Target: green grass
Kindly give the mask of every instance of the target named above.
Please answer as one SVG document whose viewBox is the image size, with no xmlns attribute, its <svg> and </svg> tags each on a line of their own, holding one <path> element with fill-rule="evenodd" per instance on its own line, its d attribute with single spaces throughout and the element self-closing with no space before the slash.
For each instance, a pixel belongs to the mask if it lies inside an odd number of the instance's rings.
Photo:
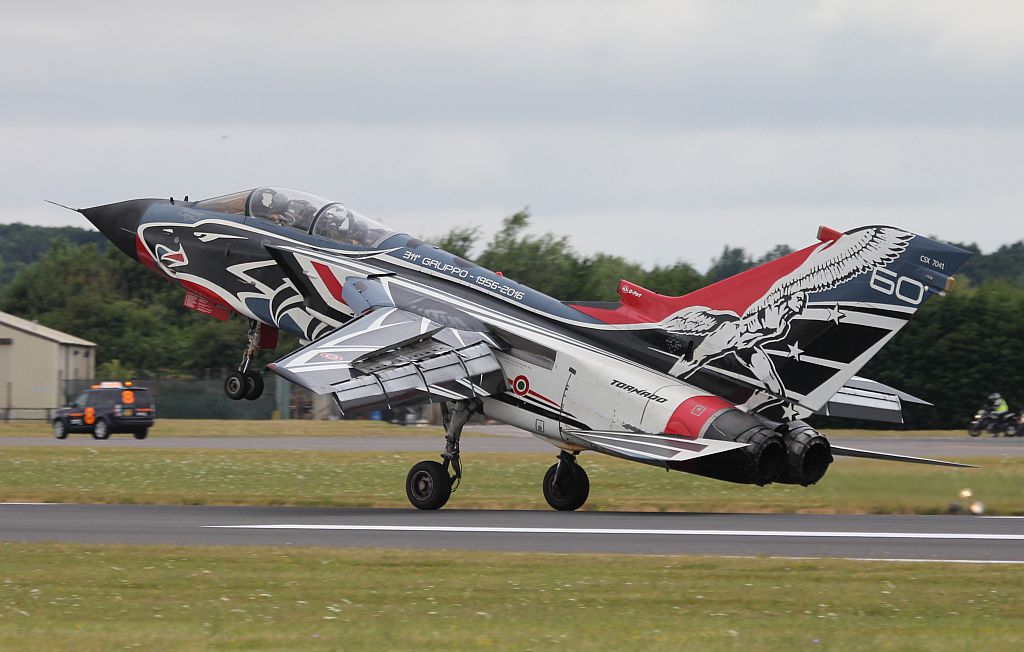
<svg viewBox="0 0 1024 652">
<path fill-rule="evenodd" d="M 1024 573 L 1020 567 L 835 561 L 434 551 L 340 549 L 0 544 L 0 650 L 74 649 L 78 652 L 115 649 L 176 650 L 477 650 L 723 650 L 1009 650 L 1024 647 L 1020 613 L 1024 598 Z"/>
<path fill-rule="evenodd" d="M 314 505 L 333 506 L 408 507 L 403 486 L 408 469 L 417 461 L 436 457 L 426 453 L 348 453 L 301 451 L 269 451 L 114 449 L 98 447 L 84 448 L 0 448 L 0 501 L 186 504 Z M 944 513 L 962 488 L 971 488 L 991 514 L 1024 514 L 1024 459 L 976 459 L 981 469 L 954 469 L 863 460 L 842 460 L 834 464 L 820 484 L 807 488 L 789 485 L 751 486 L 726 483 L 586 453 L 580 458 L 591 479 L 591 496 L 585 508 L 596 510 L 864 513 Z M 555 455 L 494 453 L 464 456 L 465 478 L 449 505 L 456 508 L 548 509 L 539 489 L 543 474 Z"/>
</svg>

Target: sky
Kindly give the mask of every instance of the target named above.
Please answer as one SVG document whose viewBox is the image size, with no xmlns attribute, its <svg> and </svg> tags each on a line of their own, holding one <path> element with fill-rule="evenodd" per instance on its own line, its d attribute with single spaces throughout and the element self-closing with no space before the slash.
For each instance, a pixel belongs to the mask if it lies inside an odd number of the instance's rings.
<svg viewBox="0 0 1024 652">
<path fill-rule="evenodd" d="M 534 232 L 567 235 L 580 254 L 606 252 L 649 266 L 683 260 L 703 271 L 727 243 L 759 255 L 777 244 L 811 244 L 819 223 L 844 230 L 867 224 L 888 224 L 951 241 L 978 243 L 986 251 L 1024 238 L 1024 7 L 1018 2 L 873 1 L 461 2 L 61 2 L 8 0 L 0 3 L 0 222 L 89 226 L 81 216 L 44 203 L 45 198 L 81 207 L 140 197 L 210 197 L 260 185 L 295 186 L 341 202 L 403 231 L 428 238 L 465 224 L 479 226 L 486 241 L 508 214 L 529 206 Z"/>
</svg>

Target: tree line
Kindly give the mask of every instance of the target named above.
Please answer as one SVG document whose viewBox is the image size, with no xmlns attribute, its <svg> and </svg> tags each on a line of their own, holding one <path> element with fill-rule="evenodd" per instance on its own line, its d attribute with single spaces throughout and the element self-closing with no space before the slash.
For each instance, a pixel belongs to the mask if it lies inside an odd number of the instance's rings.
<svg viewBox="0 0 1024 652">
<path fill-rule="evenodd" d="M 222 323 L 182 307 L 182 291 L 110 247 L 99 233 L 68 227 L 39 227 L 20 225 L 0 225 L 0 309 L 98 343 L 97 360 L 100 375 L 192 377 L 220 373 L 236 365 L 243 346 L 246 324 L 241 318 Z M 1024 242 L 1016 242 L 988 254 L 977 253 L 958 275 L 957 287 L 948 296 L 932 298 L 882 352 L 863 369 L 862 374 L 934 402 L 934 407 L 908 409 L 908 425 L 915 427 L 955 427 L 961 425 L 990 392 L 1000 391 L 1016 408 L 1024 405 Z M 483 243 L 478 227 L 459 227 L 426 241 L 562 300 L 615 301 L 618 281 L 623 278 L 666 295 L 681 295 L 792 251 L 781 244 L 758 256 L 727 244 L 703 274 L 685 261 L 648 268 L 613 254 L 580 255 L 565 235 L 530 233 L 530 212 L 524 209 L 506 218 L 492 238 Z M 282 340 L 278 354 L 297 344 L 293 339 Z M 979 252 L 974 244 L 958 245 Z"/>
</svg>

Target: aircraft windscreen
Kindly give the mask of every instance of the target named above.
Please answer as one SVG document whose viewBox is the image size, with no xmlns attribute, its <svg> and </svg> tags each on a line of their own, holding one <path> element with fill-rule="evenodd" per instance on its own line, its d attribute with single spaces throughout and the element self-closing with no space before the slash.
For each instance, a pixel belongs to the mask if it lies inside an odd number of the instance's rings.
<svg viewBox="0 0 1024 652">
<path fill-rule="evenodd" d="M 368 247 L 376 246 L 385 239 L 397 232 L 372 219 L 358 214 L 338 203 L 334 203 L 328 206 L 321 212 L 314 225 L 313 234 L 330 240 L 342 243 Z"/>
<path fill-rule="evenodd" d="M 251 189 L 230 194 L 216 197 L 195 202 L 193 207 L 198 209 L 236 215 L 245 215 L 246 211 L 247 200 L 253 191 Z"/>
</svg>

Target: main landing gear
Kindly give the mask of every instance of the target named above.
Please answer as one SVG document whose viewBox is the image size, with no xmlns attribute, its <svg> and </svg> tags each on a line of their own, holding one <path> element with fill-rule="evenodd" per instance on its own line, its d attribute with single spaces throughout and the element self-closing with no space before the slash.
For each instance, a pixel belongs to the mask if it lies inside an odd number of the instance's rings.
<svg viewBox="0 0 1024 652">
<path fill-rule="evenodd" d="M 260 326 L 258 321 L 251 319 L 247 335 L 247 343 L 242 360 L 237 370 L 227 376 L 224 383 L 224 390 L 227 397 L 233 400 L 239 400 L 243 399 L 254 400 L 260 397 L 264 390 L 264 381 L 262 375 L 250 368 L 258 352 L 260 341 Z"/>
<path fill-rule="evenodd" d="M 410 469 L 406 482 L 407 497 L 414 507 L 424 510 L 436 510 L 444 506 L 458 487 L 462 477 L 460 454 L 460 439 L 463 428 L 473 414 L 480 406 L 478 399 L 455 401 L 442 405 L 443 420 L 446 425 L 446 446 L 442 457 L 443 463 L 431 460 L 419 462 Z M 576 461 L 576 453 L 561 451 L 557 462 L 548 469 L 543 480 L 543 494 L 549 505 L 556 510 L 571 511 L 578 509 L 585 503 L 589 495 L 589 479 L 585 471 Z"/>
<path fill-rule="evenodd" d="M 424 510 L 435 510 L 444 506 L 461 481 L 462 471 L 460 456 L 460 439 L 463 428 L 471 416 L 479 407 L 479 401 L 473 399 L 456 401 L 442 405 L 443 422 L 447 424 L 445 452 L 442 454 L 443 464 L 436 461 L 422 461 L 413 466 L 407 476 L 406 487 L 407 497 L 414 507 Z M 449 476 L 449 467 L 454 474 Z"/>
<path fill-rule="evenodd" d="M 543 491 L 545 499 L 552 508 L 561 511 L 574 511 L 585 503 L 589 495 L 590 486 L 588 477 L 584 469 L 575 460 L 576 455 L 564 450 L 559 453 L 559 461 L 548 469 L 543 480 Z"/>
</svg>

